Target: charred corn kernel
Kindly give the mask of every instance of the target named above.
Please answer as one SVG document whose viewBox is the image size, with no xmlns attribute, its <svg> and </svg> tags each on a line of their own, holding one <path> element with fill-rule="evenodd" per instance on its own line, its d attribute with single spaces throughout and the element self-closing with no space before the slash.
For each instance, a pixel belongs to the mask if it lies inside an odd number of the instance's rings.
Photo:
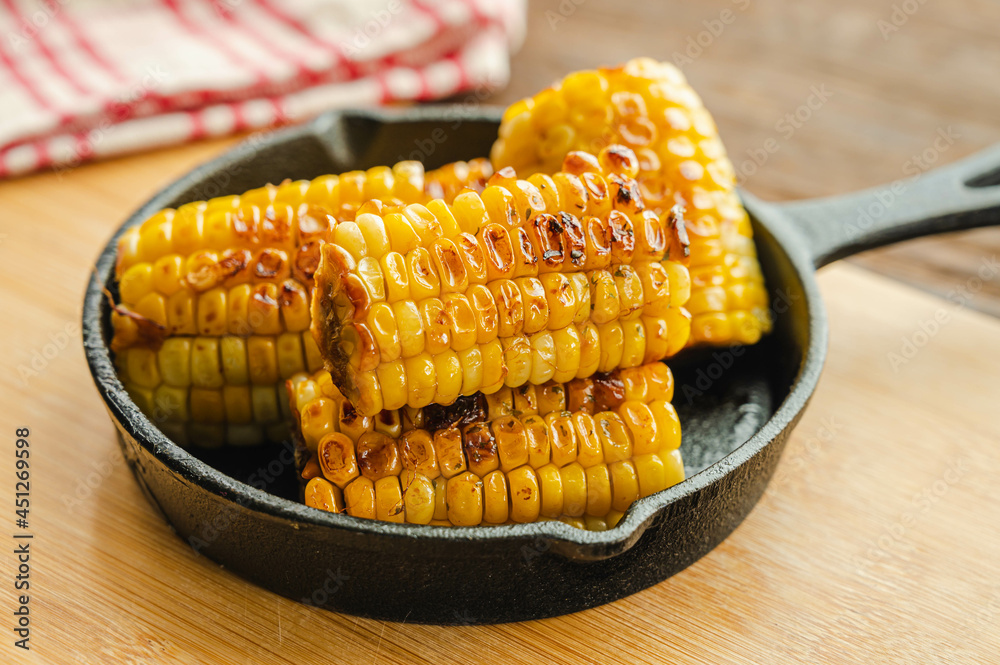
<svg viewBox="0 0 1000 665">
<path fill-rule="evenodd" d="M 575 461 L 577 457 L 577 439 L 575 429 L 569 412 L 562 411 L 546 414 L 545 419 L 552 463 L 559 467 L 565 466 Z"/>
<path fill-rule="evenodd" d="M 632 442 L 631 449 L 627 451 L 622 451 L 614 456 L 615 460 L 627 459 L 633 455 L 641 455 L 659 451 L 661 436 L 658 431 L 656 418 L 648 405 L 639 401 L 627 401 L 618 408 L 619 420 L 608 424 L 608 433 L 621 422 L 627 429 L 627 436 L 623 433 L 616 432 L 605 440 L 605 446 L 613 446 L 615 440 L 623 440 L 627 439 Z"/>
<path fill-rule="evenodd" d="M 459 226 L 447 208 L 413 206 L 441 196 L 450 202 L 468 187 L 480 192 L 493 171 L 486 159 L 448 165 L 425 175 L 418 162 L 401 162 L 392 168 L 384 167 L 254 189 L 243 194 L 187 204 L 176 210 L 159 211 L 143 224 L 126 232 L 119 242 L 116 274 L 120 283 L 121 308 L 162 323 L 161 309 L 166 308 L 166 330 L 159 335 L 209 334 L 211 313 L 225 294 L 229 310 L 228 331 L 237 335 L 295 333 L 308 327 L 308 309 L 301 306 L 312 285 L 312 277 L 319 260 L 319 242 L 335 240 L 349 247 L 358 261 L 367 256 L 379 261 L 393 245 L 382 217 L 390 206 L 403 211 L 407 225 L 435 225 L 455 234 Z M 270 318 L 269 305 L 247 311 L 252 296 L 246 288 L 233 289 L 267 280 L 278 286 L 290 276 L 298 286 L 296 295 L 277 293 L 281 311 L 280 321 Z M 114 323 L 116 348 L 122 348 L 141 341 L 131 317 L 119 317 Z M 211 311 L 198 313 L 199 294 L 218 287 L 223 289 L 205 302 Z M 253 292 L 256 298 L 271 299 L 276 295 L 270 290 Z M 266 318 L 257 324 L 250 314 L 263 308 Z M 138 306 L 139 301 L 152 293 L 159 295 Z"/>
<path fill-rule="evenodd" d="M 450 478 L 467 470 L 467 464 L 463 448 L 461 433 L 455 428 L 436 431 L 432 439 L 441 474 L 445 479 Z"/>
<path fill-rule="evenodd" d="M 447 482 L 447 518 L 456 526 L 473 526 L 482 523 L 484 508 L 484 490 L 482 480 L 476 475 L 467 471 L 450 478 Z"/>
<path fill-rule="evenodd" d="M 501 470 L 506 473 L 529 462 L 529 442 L 523 422 L 520 418 L 512 415 L 492 420 L 491 428 L 497 443 L 497 448 Z"/>
<path fill-rule="evenodd" d="M 603 463 L 605 459 L 602 442 L 597 435 L 595 419 L 588 413 L 582 411 L 573 413 L 572 420 L 577 442 L 577 461 L 586 468 Z"/>
<path fill-rule="evenodd" d="M 401 461 L 403 468 L 419 474 L 429 479 L 436 478 L 440 473 L 433 439 L 429 433 L 424 430 L 412 430 L 402 435 L 399 442 Z"/>
<path fill-rule="evenodd" d="M 470 471 L 480 477 L 484 477 L 490 472 L 498 468 L 499 464 L 499 454 L 497 446 L 497 440 L 488 423 L 477 423 L 466 426 L 462 431 L 463 451 Z"/>
<path fill-rule="evenodd" d="M 522 419 L 526 437 L 530 466 L 535 469 L 539 469 L 550 462 L 551 456 L 550 441 L 547 435 L 547 426 L 543 417 L 536 415 L 531 415 Z"/>
<path fill-rule="evenodd" d="M 596 162 L 581 159 L 572 169 L 588 192 L 596 181 L 585 182 L 585 177 L 611 173 L 636 180 L 638 193 L 646 207 L 664 217 L 676 203 L 685 206 L 692 264 L 706 278 L 711 271 L 719 279 L 691 285 L 694 300 L 701 289 L 724 287 L 732 294 L 718 311 L 693 318 L 689 344 L 753 343 L 771 327 L 766 294 L 755 255 L 749 221 L 735 193 L 734 171 L 718 138 L 715 126 L 700 100 L 674 66 L 645 59 L 635 59 L 618 68 L 575 73 L 529 100 L 516 103 L 507 110 L 491 154 L 494 168 L 513 167 L 521 176 L 556 172 L 571 151 L 585 149 L 599 152 Z M 630 216 L 635 224 L 636 254 L 655 261 L 682 248 L 662 236 L 650 217 Z M 600 80 L 585 104 L 573 102 L 575 82 L 580 75 Z M 565 208 L 576 183 L 553 176 Z M 713 269 L 746 261 L 752 269 L 722 275 Z M 571 109 L 566 115 L 550 113 L 553 104 Z M 612 147 L 620 143 L 635 150 L 632 156 Z M 746 298 L 731 287 L 744 287 L 750 296 Z M 762 304 L 748 307 L 748 299 Z M 626 200 L 614 205 L 627 208 Z"/>
<path fill-rule="evenodd" d="M 341 489 L 333 485 L 322 478 L 314 477 L 307 483 L 304 496 L 306 505 L 315 508 L 329 512 L 340 513 L 345 511 L 345 506 Z"/>
<path fill-rule="evenodd" d="M 334 432 L 326 435 L 320 440 L 317 449 L 317 457 L 322 475 L 329 481 L 342 489 L 359 476 L 359 470 L 355 450 L 354 442 L 343 434 Z"/>
<path fill-rule="evenodd" d="M 485 395 L 486 407 L 486 420 L 495 420 L 513 414 L 514 408 L 514 392 L 509 388 L 503 388 L 492 394 Z"/>
<path fill-rule="evenodd" d="M 387 311 L 376 306 L 383 300 L 393 308 L 401 356 L 438 355 L 450 347 L 455 353 L 499 341 L 503 351 L 499 374 L 483 372 L 480 389 L 488 393 L 494 386 L 563 381 L 622 366 L 636 366 L 674 348 L 665 317 L 657 326 L 642 317 L 647 301 L 643 280 L 650 283 L 650 296 L 671 296 L 667 309 L 683 310 L 684 288 L 668 291 L 673 273 L 679 283 L 686 272 L 666 272 L 679 258 L 668 254 L 667 244 L 686 247 L 682 219 L 676 214 L 662 219 L 645 211 L 636 183 L 629 176 L 641 163 L 631 150 L 618 146 L 597 157 L 575 152 L 565 157 L 564 172 L 540 182 L 548 192 L 506 170 L 494 173 L 481 196 L 465 191 L 451 207 L 442 200 L 365 214 L 380 215 L 390 249 L 376 265 L 358 224 L 344 222 L 320 253 L 313 304 L 316 337 L 328 369 L 343 392 L 359 403 L 358 376 L 398 357 Z M 647 327 L 657 336 L 647 345 Z M 641 235 L 640 251 L 636 250 L 636 235 Z"/>
</svg>

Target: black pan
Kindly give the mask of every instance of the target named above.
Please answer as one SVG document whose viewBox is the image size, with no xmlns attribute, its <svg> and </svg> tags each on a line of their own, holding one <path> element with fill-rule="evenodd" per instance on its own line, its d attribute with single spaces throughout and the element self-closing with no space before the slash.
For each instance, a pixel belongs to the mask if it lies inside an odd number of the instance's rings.
<svg viewBox="0 0 1000 665">
<path fill-rule="evenodd" d="M 497 131 L 500 111 L 449 107 L 419 107 L 400 111 L 352 111 L 327 114 L 313 122 L 250 141 L 186 175 L 155 196 L 125 223 L 101 254 L 83 304 L 83 338 L 93 376 L 117 429 L 124 454 L 146 496 L 191 547 L 241 576 L 281 595 L 338 611 L 382 619 L 431 623 L 489 623 L 535 619 L 573 612 L 619 599 L 662 581 L 707 554 L 743 520 L 763 493 L 789 436 L 814 391 L 827 352 L 827 322 L 813 270 L 852 253 L 918 236 L 994 224 L 1000 219 L 1000 148 L 894 186 L 829 199 L 773 205 L 741 193 L 754 222 L 755 240 L 771 294 L 776 323 L 774 332 L 756 346 L 690 354 L 676 360 L 677 404 L 685 427 L 682 448 L 689 478 L 681 484 L 637 502 L 614 530 L 587 533 L 556 521 L 499 527 L 446 528 L 378 522 L 318 511 L 298 503 L 291 449 L 278 447 L 209 452 L 187 451 L 170 442 L 131 402 L 114 372 L 109 350 L 109 308 L 101 289 L 113 290 L 114 242 L 125 228 L 138 224 L 158 209 L 277 182 L 420 158 L 428 167 L 488 154 Z"/>
</svg>

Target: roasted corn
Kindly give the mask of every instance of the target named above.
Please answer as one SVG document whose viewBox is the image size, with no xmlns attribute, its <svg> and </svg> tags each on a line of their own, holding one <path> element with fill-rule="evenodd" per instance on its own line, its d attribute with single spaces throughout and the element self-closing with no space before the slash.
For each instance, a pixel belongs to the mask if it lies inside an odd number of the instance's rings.
<svg viewBox="0 0 1000 665">
<path fill-rule="evenodd" d="M 380 427 L 377 418 L 365 428 L 346 431 L 327 406 L 320 408 L 330 419 L 327 432 L 316 431 L 316 455 L 304 466 L 305 502 L 312 507 L 368 518 L 400 522 L 462 526 L 530 522 L 542 519 L 561 519 L 581 528 L 603 529 L 615 526 L 633 501 L 669 487 L 685 478 L 680 452 L 680 424 L 671 403 L 674 381 L 665 364 L 655 363 L 565 383 L 506 389 L 488 404 L 480 397 L 480 412 L 440 429 L 407 427 L 398 416 L 388 417 L 393 427 Z M 305 413 L 324 400 L 321 385 L 307 386 L 310 379 L 299 380 L 297 408 L 303 430 L 307 427 Z"/>
<path fill-rule="evenodd" d="M 116 360 L 123 383 L 141 409 L 181 445 L 251 444 L 264 440 L 280 440 L 289 436 L 287 403 L 282 382 L 297 373 L 316 370 L 321 366 L 309 328 L 309 295 L 322 241 L 332 239 L 338 220 L 353 220 L 359 209 L 385 210 L 467 190 L 481 191 L 492 172 L 487 159 L 452 164 L 425 174 L 421 165 L 415 162 L 260 188 L 244 194 L 197 202 L 157 213 L 141 225 L 126 232 L 119 241 L 116 269 L 119 297 L 112 314 Z"/>
<path fill-rule="evenodd" d="M 622 143 L 635 151 L 639 161 L 638 184 L 647 207 L 662 214 L 677 204 L 684 205 L 691 242 L 691 296 L 687 306 L 692 318 L 689 344 L 729 345 L 734 343 L 753 344 L 771 328 L 767 294 L 753 244 L 750 221 L 736 194 L 734 171 L 719 138 L 715 123 L 679 70 L 672 65 L 640 57 L 618 68 L 576 72 L 531 98 L 518 101 L 506 110 L 492 156 L 495 169 L 511 166 L 522 176 L 558 172 L 566 155 L 575 149 L 597 152 L 610 144 Z"/>
<path fill-rule="evenodd" d="M 438 200 L 383 214 L 364 214 L 337 226 L 332 242 L 323 244 L 312 304 L 313 329 L 320 351 L 336 384 L 362 414 L 371 416 L 383 410 L 451 403 L 460 396 L 552 380 L 560 382 L 658 360 L 676 353 L 687 341 L 690 317 L 684 307 L 690 292 L 684 224 L 679 210 L 661 217 L 645 209 L 634 179 L 639 163 L 630 149 L 612 145 L 595 157 L 586 153 L 570 152 L 560 173 L 519 181 L 510 168 L 494 173 L 481 195 L 467 190 L 450 205 Z"/>
<path fill-rule="evenodd" d="M 165 433 L 181 445 L 217 446 L 222 444 L 249 445 L 269 440 L 279 441 L 289 438 L 290 413 L 283 385 L 284 381 L 302 372 L 317 371 L 322 365 L 314 343 L 309 333 L 286 333 L 275 336 L 170 337 L 155 350 L 147 347 L 133 346 L 117 352 L 115 360 L 119 376 L 132 399 Z"/>
</svg>

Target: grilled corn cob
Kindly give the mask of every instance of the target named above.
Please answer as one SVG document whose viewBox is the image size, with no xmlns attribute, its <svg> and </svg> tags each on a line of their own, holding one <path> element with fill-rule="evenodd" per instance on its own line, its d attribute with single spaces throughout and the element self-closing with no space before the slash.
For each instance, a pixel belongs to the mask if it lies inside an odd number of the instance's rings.
<svg viewBox="0 0 1000 665">
<path fill-rule="evenodd" d="M 391 169 L 384 167 L 257 188 L 239 196 L 220 197 L 158 212 L 141 225 L 126 232 L 119 241 L 116 273 L 119 283 L 119 303 L 112 315 L 115 334 L 111 345 L 117 350 L 136 344 L 154 345 L 173 335 L 269 335 L 306 330 L 309 326 L 308 295 L 318 260 L 320 242 L 332 239 L 338 221 L 351 220 L 364 205 L 379 210 L 430 200 L 430 196 L 453 196 L 465 189 L 481 190 L 492 171 L 485 159 L 451 164 L 425 175 L 419 162 L 401 162 Z"/>
<path fill-rule="evenodd" d="M 283 382 L 295 373 L 318 370 L 320 364 L 309 328 L 308 295 L 318 261 L 320 241 L 331 239 L 338 220 L 353 219 L 359 209 L 383 210 L 465 190 L 481 191 L 492 171 L 487 159 L 455 163 L 425 174 L 419 162 L 402 162 L 391 169 L 385 167 L 260 188 L 239 196 L 222 197 L 158 212 L 140 226 L 127 231 L 119 241 L 116 270 L 120 298 L 112 313 L 116 359 L 122 381 L 140 408 L 181 445 L 245 444 L 287 438 L 290 432 Z"/>
<path fill-rule="evenodd" d="M 719 139 L 713 119 L 675 66 L 643 58 L 635 59 L 618 68 L 576 72 L 550 88 L 510 106 L 504 114 L 499 137 L 491 152 L 495 169 L 511 166 L 522 176 L 557 172 L 565 155 L 574 150 L 596 152 L 610 144 L 619 143 L 631 147 L 639 157 L 638 184 L 646 205 L 661 214 L 678 203 L 685 207 L 691 243 L 691 297 L 687 306 L 692 316 L 690 344 L 726 345 L 736 343 L 753 344 L 771 328 L 766 291 L 754 248 L 750 221 L 735 192 L 734 170 Z"/>
<path fill-rule="evenodd" d="M 134 346 L 118 351 L 115 360 L 119 376 L 132 399 L 165 433 L 181 445 L 217 446 L 226 443 L 233 445 L 251 445 L 267 440 L 279 441 L 289 437 L 290 414 L 283 386 L 284 381 L 299 373 L 318 370 L 321 364 L 314 342 L 308 333 L 285 333 L 277 336 L 172 337 L 165 340 L 157 350 L 146 347 Z"/>
<path fill-rule="evenodd" d="M 315 456 L 304 466 L 305 502 L 310 506 L 360 517 L 423 524 L 450 524 L 458 526 L 529 522 L 541 519 L 560 519 L 581 527 L 597 529 L 613 527 L 636 499 L 655 493 L 684 479 L 680 450 L 680 425 L 671 403 L 674 380 L 664 364 L 654 363 L 561 384 L 508 389 L 506 398 L 497 399 L 470 422 L 463 422 L 440 429 L 399 427 L 388 431 L 376 424 L 364 431 L 338 432 L 335 417 L 317 443 Z M 302 379 L 298 410 L 304 412 L 325 398 L 312 395 L 323 390 Z"/>
<path fill-rule="evenodd" d="M 482 193 L 464 192 L 450 206 L 439 200 L 385 214 L 363 214 L 337 227 L 332 243 L 323 244 L 312 304 L 313 332 L 327 367 L 338 387 L 364 416 L 383 410 L 451 403 L 460 396 L 552 380 L 563 382 L 620 367 L 632 367 L 670 356 L 685 345 L 690 317 L 684 307 L 690 291 L 683 220 L 677 211 L 663 218 L 645 210 L 633 179 L 639 164 L 631 150 L 613 145 L 596 156 L 575 152 L 567 155 L 563 173 L 518 181 L 510 168 L 495 173 Z"/>
</svg>

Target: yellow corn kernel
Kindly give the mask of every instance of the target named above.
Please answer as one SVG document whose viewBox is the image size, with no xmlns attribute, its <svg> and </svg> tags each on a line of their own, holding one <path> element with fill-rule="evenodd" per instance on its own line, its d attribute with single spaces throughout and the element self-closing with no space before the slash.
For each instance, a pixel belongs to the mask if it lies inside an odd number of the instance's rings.
<svg viewBox="0 0 1000 665">
<path fill-rule="evenodd" d="M 547 426 L 545 419 L 539 415 L 531 415 L 522 419 L 527 443 L 530 466 L 535 469 L 539 469 L 548 464 L 551 458 L 551 452 Z"/>
<path fill-rule="evenodd" d="M 544 330 L 531 335 L 528 339 L 531 346 L 532 354 L 531 360 L 532 364 L 529 381 L 537 385 L 547 382 L 554 377 L 556 369 L 556 353 L 555 344 L 552 334 L 548 331 Z"/>
<path fill-rule="evenodd" d="M 457 353 L 461 367 L 461 388 L 460 395 L 465 396 L 472 395 L 479 391 L 482 386 L 483 375 L 482 358 L 482 353 L 477 346 Z"/>
<path fill-rule="evenodd" d="M 499 340 L 494 340 L 481 347 L 482 357 L 482 372 L 483 380 L 481 391 L 485 394 L 490 394 L 500 389 L 504 384 L 507 378 L 508 371 L 504 363 L 504 348 Z"/>
<path fill-rule="evenodd" d="M 286 379 L 295 374 L 306 370 L 302 345 L 301 334 L 290 332 L 278 336 L 275 342 L 276 362 L 279 378 Z"/>
<path fill-rule="evenodd" d="M 227 331 L 226 301 L 227 295 L 225 290 L 221 288 L 216 288 L 205 292 L 200 295 L 197 302 L 197 329 L 199 335 L 210 336 L 223 336 Z"/>
<path fill-rule="evenodd" d="M 575 428 L 568 411 L 549 412 L 544 418 L 546 425 L 552 463 L 559 467 L 565 466 L 575 461 L 577 457 L 577 442 Z"/>
<path fill-rule="evenodd" d="M 392 305 L 395 323 L 398 332 L 402 358 L 410 358 L 424 352 L 426 346 L 424 325 L 420 310 L 412 300 L 398 301 Z"/>
<path fill-rule="evenodd" d="M 202 423 L 211 423 L 220 424 L 226 421 L 224 396 L 222 390 L 199 388 L 192 388 L 190 394 L 190 402 L 189 407 L 192 421 Z"/>
<path fill-rule="evenodd" d="M 451 347 L 456 351 L 462 351 L 471 347 L 476 344 L 478 332 L 476 316 L 470 303 L 466 296 L 459 294 L 449 294 L 442 297 L 442 302 L 445 316 L 450 323 L 449 331 Z"/>
<path fill-rule="evenodd" d="M 599 325 L 618 319 L 621 312 L 621 304 L 614 277 L 608 270 L 593 270 L 589 274 L 591 309 L 590 320 Z"/>
<path fill-rule="evenodd" d="M 223 374 L 226 385 L 243 385 L 250 383 L 250 373 L 249 358 L 247 348 L 247 338 L 232 336 L 223 336 L 217 340 Z"/>
<path fill-rule="evenodd" d="M 587 487 L 587 475 L 583 466 L 576 461 L 559 469 L 563 494 L 563 514 L 572 517 L 578 517 L 584 515 L 587 505 L 588 494 Z"/>
<path fill-rule="evenodd" d="M 496 392 L 486 396 L 487 410 L 486 419 L 490 421 L 512 415 L 514 408 L 514 398 L 513 391 L 509 388 L 502 388 Z"/>
<path fill-rule="evenodd" d="M 589 414 L 583 411 L 573 413 L 571 417 L 577 439 L 577 461 L 586 469 L 605 462 L 602 443 L 596 431 L 595 419 Z"/>
<path fill-rule="evenodd" d="M 616 511 L 625 512 L 639 497 L 639 477 L 631 460 L 620 460 L 612 463 L 608 466 L 612 493 L 611 507 Z"/>
<path fill-rule="evenodd" d="M 474 526 L 482 523 L 484 508 L 484 491 L 482 479 L 470 472 L 464 472 L 448 479 L 447 484 L 447 518 L 456 526 Z"/>
<path fill-rule="evenodd" d="M 433 444 L 441 475 L 448 479 L 467 470 L 467 464 L 463 449 L 463 443 L 461 433 L 456 427 L 444 430 L 439 430 L 433 434 Z"/>
<path fill-rule="evenodd" d="M 452 404 L 461 393 L 463 380 L 462 367 L 460 359 L 454 351 L 447 350 L 433 357 L 435 370 L 436 384 L 436 391 L 433 399 L 436 404 L 447 405 Z"/>
<path fill-rule="evenodd" d="M 266 386 L 251 386 L 251 399 L 254 416 L 255 421 L 262 424 L 272 423 L 281 420 L 280 408 L 278 400 L 278 391 L 276 387 L 272 385 Z"/>
<path fill-rule="evenodd" d="M 399 478 L 395 476 L 379 478 L 374 484 L 375 496 L 376 519 L 393 522 L 402 523 L 406 520 L 404 513 L 405 508 Z"/>
<path fill-rule="evenodd" d="M 646 330 L 644 322 L 640 319 L 634 319 L 629 321 L 622 321 L 621 326 L 623 338 L 622 356 L 616 367 L 628 368 L 637 367 L 642 364 L 646 356 Z"/>
<path fill-rule="evenodd" d="M 313 478 L 307 483 L 304 494 L 304 502 L 308 506 L 329 512 L 339 513 L 344 512 L 346 508 L 341 490 L 322 478 Z"/>
<path fill-rule="evenodd" d="M 608 466 L 603 463 L 586 468 L 586 481 L 587 491 L 586 514 L 590 516 L 602 517 L 610 511 L 612 502 L 612 485 Z"/>
<path fill-rule="evenodd" d="M 598 370 L 602 372 L 608 372 L 621 365 L 624 353 L 626 341 L 621 323 L 613 321 L 597 326 L 599 338 L 599 355 Z"/>
<path fill-rule="evenodd" d="M 403 361 L 407 380 L 407 389 L 408 393 L 407 404 L 413 408 L 422 408 L 432 402 L 436 392 L 436 372 L 433 357 L 428 353 L 422 353 L 418 355 Z"/>
<path fill-rule="evenodd" d="M 536 470 L 537 474 L 540 493 L 540 507 L 539 512 L 542 517 L 556 518 L 564 513 L 564 496 L 561 473 L 559 467 L 554 464 L 548 464 Z"/>
<path fill-rule="evenodd" d="M 163 343 L 156 355 L 157 367 L 164 383 L 177 387 L 188 387 L 191 383 L 190 358 L 191 358 L 192 344 L 191 340 L 186 338 L 167 338 Z M 137 368 L 141 373 L 147 371 L 142 369 L 142 363 L 146 360 L 144 355 L 132 362 L 138 362 Z M 130 349 L 129 356 L 135 351 L 144 351 L 141 349 Z M 145 380 L 153 379 L 149 377 Z"/>
<path fill-rule="evenodd" d="M 247 339 L 247 353 L 250 382 L 255 385 L 266 386 L 277 384 L 280 376 L 278 369 L 276 346 L 274 338 L 262 336 L 253 336 Z"/>
<path fill-rule="evenodd" d="M 523 422 L 520 417 L 509 415 L 491 421 L 491 428 L 496 441 L 500 468 L 505 474 L 529 462 L 528 438 Z"/>
<path fill-rule="evenodd" d="M 499 458 L 496 439 L 487 423 L 476 423 L 467 426 L 462 430 L 463 448 L 470 472 L 481 478 L 499 467 Z"/>
<path fill-rule="evenodd" d="M 501 524 L 507 521 L 509 513 L 509 498 L 507 478 L 501 470 L 495 470 L 484 477 L 482 482 L 483 490 L 483 522 L 495 524 Z"/>
<path fill-rule="evenodd" d="M 344 498 L 347 513 L 355 517 L 370 519 L 376 519 L 376 496 L 374 483 L 369 478 L 359 477 L 354 480 L 344 488 Z"/>
<path fill-rule="evenodd" d="M 161 384 L 154 390 L 152 399 L 153 409 L 146 414 L 155 422 L 185 422 L 189 419 L 188 404 L 188 389 Z"/>
<path fill-rule="evenodd" d="M 405 521 L 410 523 L 419 524 L 428 524 L 435 517 L 436 499 L 434 482 L 422 473 L 404 472 L 403 481 L 404 486 L 403 495 Z"/>
<path fill-rule="evenodd" d="M 344 489 L 360 475 L 354 443 L 344 435 L 333 431 L 322 436 L 316 447 L 319 465 L 324 477 L 338 487 Z"/>
<path fill-rule="evenodd" d="M 449 319 L 443 303 L 440 299 L 431 297 L 417 304 L 425 333 L 425 348 L 426 352 L 434 355 L 442 352 L 450 347 L 450 340 L 451 328 Z"/>
<path fill-rule="evenodd" d="M 535 471 L 531 466 L 525 465 L 509 472 L 507 479 L 509 488 L 510 504 L 509 518 L 514 522 L 521 523 L 535 522 L 539 517 L 541 508 L 541 492 L 538 477 Z"/>
<path fill-rule="evenodd" d="M 194 339 L 191 351 L 190 373 L 191 373 L 191 385 L 202 388 L 221 388 L 225 383 L 220 361 L 219 340 L 211 337 L 199 337 Z M 130 378 L 132 374 L 131 368 L 129 372 Z"/>
</svg>

